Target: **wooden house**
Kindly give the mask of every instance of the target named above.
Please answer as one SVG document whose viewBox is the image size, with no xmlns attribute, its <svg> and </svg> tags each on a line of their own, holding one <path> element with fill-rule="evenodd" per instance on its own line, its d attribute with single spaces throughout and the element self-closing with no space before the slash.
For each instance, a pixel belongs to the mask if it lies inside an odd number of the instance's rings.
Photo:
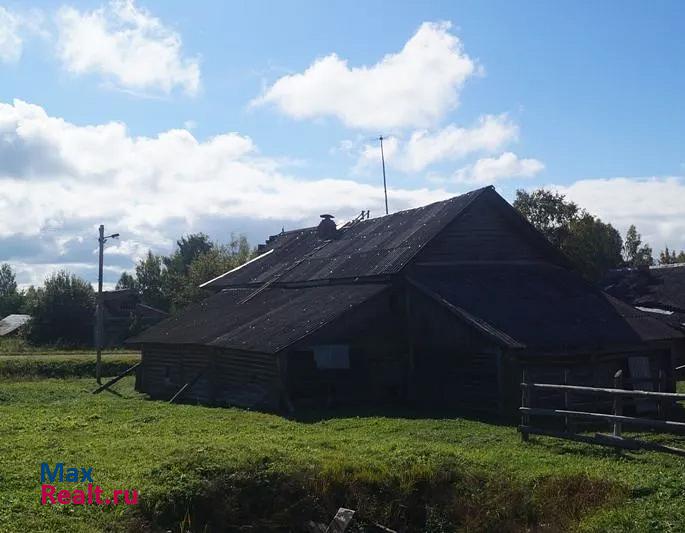
<svg viewBox="0 0 685 533">
<path fill-rule="evenodd" d="M 616 369 L 665 376 L 668 388 L 673 388 L 672 343 L 683 335 L 662 322 L 614 298 L 580 278 L 566 259 L 490 186 L 448 200 L 378 218 L 358 220 L 338 228 L 327 214 L 319 226 L 285 232 L 271 238 L 254 260 L 203 284 L 217 294 L 131 339 L 142 351 L 138 388 L 155 398 L 168 398 L 184 387 L 184 400 L 281 410 L 306 405 L 401 402 L 439 407 L 511 412 L 519 406 L 521 370 L 525 365 L 533 378 L 559 381 L 564 370 L 570 369 L 575 383 L 607 385 Z"/>
<path fill-rule="evenodd" d="M 141 296 L 135 289 L 118 289 L 110 291 L 105 291 L 101 294 L 103 313 L 103 347 L 111 348 L 121 346 L 132 333 L 142 331 L 168 317 L 168 313 L 142 303 Z"/>
</svg>

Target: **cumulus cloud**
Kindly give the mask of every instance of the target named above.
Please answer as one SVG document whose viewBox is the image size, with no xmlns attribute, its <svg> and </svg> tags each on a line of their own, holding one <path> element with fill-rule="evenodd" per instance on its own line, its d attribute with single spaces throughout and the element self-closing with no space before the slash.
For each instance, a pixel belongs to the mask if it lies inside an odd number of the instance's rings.
<svg viewBox="0 0 685 533">
<path fill-rule="evenodd" d="M 349 127 L 378 130 L 411 127 L 426 127 L 433 124 L 458 105 L 460 91 L 465 81 L 478 72 L 478 66 L 464 51 L 461 41 L 450 32 L 450 23 L 425 22 L 398 53 L 387 55 L 372 66 L 351 67 L 346 60 L 333 53 L 315 61 L 304 72 L 281 77 L 258 98 L 253 101 L 253 105 L 272 105 L 287 115 L 299 119 L 329 116 L 335 117 Z"/>
<path fill-rule="evenodd" d="M 666 244 L 672 249 L 685 249 L 685 177 L 667 177 L 633 178 L 620 177 L 607 179 L 583 179 L 569 185 L 557 186 L 552 187 L 600 218 L 611 223 L 624 234 L 630 224 L 635 224 L 643 237 L 643 241 L 649 242 L 657 254 Z"/>
<path fill-rule="evenodd" d="M 461 127 L 452 124 L 434 131 L 422 130 L 413 132 L 408 139 L 401 140 L 397 137 L 389 137 L 384 143 L 384 150 L 387 164 L 404 172 L 419 172 L 433 164 L 445 161 L 457 160 L 475 152 L 492 152 L 517 139 L 519 131 L 517 126 L 506 114 L 481 116 L 474 126 L 469 128 Z M 363 168 L 369 165 L 378 165 L 379 149 L 378 144 L 366 143 L 361 150 L 356 168 Z M 342 148 L 350 149 L 349 144 Z"/>
<path fill-rule="evenodd" d="M 167 130 L 154 137 L 136 137 L 129 134 L 125 124 L 117 122 L 80 126 L 50 115 L 41 107 L 17 100 L 12 104 L 0 104 L 0 258 L 19 264 L 71 264 L 77 270 L 95 262 L 96 226 L 101 223 L 122 234 L 122 241 L 109 243 L 108 264 L 121 271 L 148 248 L 166 252 L 181 234 L 201 230 L 226 238 L 233 229 L 257 228 L 260 236 L 280 231 L 282 224 L 291 227 L 315 224 L 321 212 L 333 212 L 341 220 L 355 216 L 362 208 L 381 215 L 383 208 L 383 188 L 341 179 L 302 180 L 290 174 L 279 159 L 260 155 L 252 139 L 233 131 L 204 140 L 198 140 L 186 129 Z M 450 196 L 445 190 L 413 189 L 391 189 L 389 193 L 391 208 L 397 210 L 423 204 Z M 44 271 L 37 266 L 24 274 L 32 280 Z M 91 277 L 94 271 L 83 271 Z"/>
<path fill-rule="evenodd" d="M 520 158 L 515 154 L 511 152 L 506 152 L 497 157 L 491 158 L 483 158 L 478 160 L 474 163 L 458 170 L 454 176 L 454 181 L 461 183 L 480 184 L 491 184 L 505 179 L 520 178 L 529 178 L 534 176 L 544 169 L 544 164 L 536 159 Z"/>
<path fill-rule="evenodd" d="M 97 73 L 123 89 L 135 91 L 151 91 L 169 94 L 177 86 L 192 95 L 198 91 L 200 84 L 200 68 L 198 58 L 183 57 L 181 36 L 146 10 L 136 6 L 133 0 L 112 0 L 107 6 L 91 11 L 80 11 L 72 7 L 62 7 L 57 13 L 58 41 L 57 45 L 58 55 L 66 69 L 75 74 Z"/>
</svg>

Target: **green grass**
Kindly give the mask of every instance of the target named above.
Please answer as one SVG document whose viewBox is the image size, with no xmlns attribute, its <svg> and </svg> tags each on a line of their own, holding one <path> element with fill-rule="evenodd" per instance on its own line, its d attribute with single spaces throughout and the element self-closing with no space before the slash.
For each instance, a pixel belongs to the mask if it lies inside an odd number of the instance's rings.
<svg viewBox="0 0 685 533">
<path fill-rule="evenodd" d="M 522 443 L 514 427 L 458 418 L 449 419 L 367 416 L 312 417 L 307 423 L 250 411 L 148 401 L 133 391 L 131 377 L 116 385 L 116 394 L 89 395 L 94 379 L 0 380 L 0 531 L 180 531 L 294 530 L 306 519 L 329 520 L 339 505 L 357 509 L 361 523 L 379 522 L 393 528 L 407 523 L 412 531 L 664 531 L 685 532 L 685 459 L 651 452 L 617 454 L 603 448 L 543 438 Z M 40 491 L 39 464 L 44 462 L 93 467 L 94 480 L 105 489 L 139 488 L 139 507 L 44 507 L 38 504 Z"/>
</svg>

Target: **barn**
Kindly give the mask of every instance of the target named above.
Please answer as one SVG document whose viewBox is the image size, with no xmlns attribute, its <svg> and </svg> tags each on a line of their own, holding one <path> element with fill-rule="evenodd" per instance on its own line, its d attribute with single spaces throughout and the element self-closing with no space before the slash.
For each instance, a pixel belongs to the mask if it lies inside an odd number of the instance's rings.
<svg viewBox="0 0 685 533">
<path fill-rule="evenodd" d="M 272 236 L 254 260 L 203 284 L 216 294 L 151 328 L 129 341 L 143 352 L 136 386 L 154 398 L 169 398 L 177 394 L 186 401 L 291 412 L 303 406 L 401 404 L 505 413 L 513 412 L 519 404 L 521 372 L 524 367 L 534 379 L 559 380 L 564 372 L 576 384 L 607 385 L 617 368 L 642 379 L 660 379 L 665 390 L 673 390 L 673 345 L 684 335 L 661 321 L 605 293 L 579 277 L 567 260 L 490 186 L 437 203 L 372 219 L 363 216 L 338 228 L 330 215 L 323 215 L 319 225 Z"/>
</svg>

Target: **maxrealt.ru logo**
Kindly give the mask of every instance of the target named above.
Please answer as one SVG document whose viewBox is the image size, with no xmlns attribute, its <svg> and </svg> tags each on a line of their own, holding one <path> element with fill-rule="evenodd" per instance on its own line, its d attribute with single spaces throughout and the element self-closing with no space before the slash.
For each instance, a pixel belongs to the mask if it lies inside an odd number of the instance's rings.
<svg viewBox="0 0 685 533">
<path fill-rule="evenodd" d="M 41 505 L 116 505 L 120 504 L 133 505 L 138 504 L 138 492 L 134 489 L 130 490 L 118 489 L 106 494 L 100 486 L 95 484 L 93 477 L 93 467 L 73 467 L 65 468 L 64 463 L 57 463 L 52 469 L 48 463 L 42 463 L 40 472 L 41 482 Z M 48 483 L 66 483 L 87 483 L 87 487 L 79 488 L 58 490 L 56 486 Z"/>
</svg>

